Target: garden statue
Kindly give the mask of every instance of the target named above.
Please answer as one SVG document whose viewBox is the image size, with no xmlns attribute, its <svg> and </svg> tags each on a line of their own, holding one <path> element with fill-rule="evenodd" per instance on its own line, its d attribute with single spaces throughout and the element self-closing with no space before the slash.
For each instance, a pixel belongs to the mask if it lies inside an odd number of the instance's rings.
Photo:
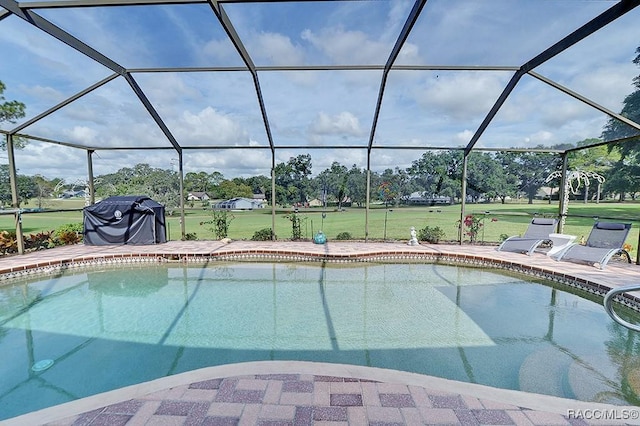
<svg viewBox="0 0 640 426">
<path fill-rule="evenodd" d="M 413 246 L 419 245 L 419 243 L 417 239 L 417 234 L 415 228 L 416 227 L 411 227 L 410 230 L 410 235 L 411 237 L 409 243 L 408 241 L 408 245 Z"/>
</svg>

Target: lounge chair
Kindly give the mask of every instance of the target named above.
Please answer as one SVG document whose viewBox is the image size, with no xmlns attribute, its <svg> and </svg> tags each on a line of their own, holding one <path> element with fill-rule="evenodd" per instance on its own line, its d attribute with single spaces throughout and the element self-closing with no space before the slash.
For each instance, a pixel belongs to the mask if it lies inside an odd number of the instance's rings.
<svg viewBox="0 0 640 426">
<path fill-rule="evenodd" d="M 530 256 L 538 246 L 543 242 L 549 240 L 549 235 L 555 231 L 557 220 L 553 218 L 533 218 L 523 236 L 513 236 L 506 239 L 502 243 L 497 249 L 499 251 L 506 251 L 524 253 Z"/>
<path fill-rule="evenodd" d="M 563 260 L 575 262 L 581 262 L 593 264 L 597 264 L 600 269 L 604 269 L 609 260 L 616 254 L 624 254 L 630 264 L 631 260 L 628 252 L 623 249 L 625 241 L 630 231 L 631 223 L 596 222 L 593 227 L 584 245 L 575 243 L 569 246 L 557 255 L 556 260 Z"/>
</svg>

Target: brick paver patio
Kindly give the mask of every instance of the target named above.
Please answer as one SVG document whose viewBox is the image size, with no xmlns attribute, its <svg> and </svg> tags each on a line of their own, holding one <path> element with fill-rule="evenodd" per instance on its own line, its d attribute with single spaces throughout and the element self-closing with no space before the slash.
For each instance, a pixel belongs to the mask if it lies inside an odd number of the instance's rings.
<svg viewBox="0 0 640 426">
<path fill-rule="evenodd" d="M 168 377 L 72 402 L 8 420 L 7 425 L 45 424 L 60 425 L 335 425 L 343 424 L 364 425 L 460 424 L 469 425 L 563 425 L 639 423 L 633 417 L 640 412 L 640 407 L 616 407 L 493 388 L 397 371 L 345 365 L 287 361 L 269 361 L 214 367 Z M 613 261 L 604 271 L 592 266 L 554 261 L 540 252 L 529 256 L 499 252 L 490 246 L 431 245 L 409 246 L 404 242 L 387 243 L 333 242 L 318 246 L 309 242 L 260 242 L 238 241 L 227 244 L 214 241 L 177 241 L 155 246 L 70 246 L 0 259 L 0 273 L 4 277 L 28 274 L 43 268 L 54 268 L 99 262 L 166 261 L 196 262 L 205 259 L 257 259 L 274 257 L 308 260 L 344 261 L 350 258 L 367 259 L 413 258 L 481 265 L 487 263 L 508 269 L 514 268 L 532 274 L 552 275 L 589 286 L 600 292 L 613 287 L 640 283 L 640 268 L 636 265 Z M 609 419 L 601 420 L 603 412 Z"/>
</svg>

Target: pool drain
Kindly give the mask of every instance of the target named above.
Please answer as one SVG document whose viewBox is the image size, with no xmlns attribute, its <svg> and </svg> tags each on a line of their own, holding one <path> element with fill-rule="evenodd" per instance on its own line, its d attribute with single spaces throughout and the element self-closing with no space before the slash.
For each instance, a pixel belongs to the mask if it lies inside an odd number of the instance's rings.
<svg viewBox="0 0 640 426">
<path fill-rule="evenodd" d="M 51 367 L 54 363 L 54 361 L 50 359 L 45 359 L 37 362 L 31 367 L 32 371 L 36 372 L 40 372 L 46 370 Z"/>
</svg>

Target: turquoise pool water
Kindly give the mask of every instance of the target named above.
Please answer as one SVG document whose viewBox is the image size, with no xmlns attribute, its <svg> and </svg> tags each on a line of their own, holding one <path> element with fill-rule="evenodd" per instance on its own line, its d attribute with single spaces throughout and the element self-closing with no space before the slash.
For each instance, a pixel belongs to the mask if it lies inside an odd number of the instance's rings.
<svg viewBox="0 0 640 426">
<path fill-rule="evenodd" d="M 428 264 L 353 264 L 217 263 L 206 266 L 158 265 L 85 270 L 0 286 L 0 420 L 112 389 L 207 366 L 258 360 L 304 360 L 354 364 L 397 369 L 510 389 L 517 389 L 591 401 L 635 405 L 640 384 L 640 336 L 613 323 L 598 303 L 560 289 L 490 270 Z"/>
</svg>

